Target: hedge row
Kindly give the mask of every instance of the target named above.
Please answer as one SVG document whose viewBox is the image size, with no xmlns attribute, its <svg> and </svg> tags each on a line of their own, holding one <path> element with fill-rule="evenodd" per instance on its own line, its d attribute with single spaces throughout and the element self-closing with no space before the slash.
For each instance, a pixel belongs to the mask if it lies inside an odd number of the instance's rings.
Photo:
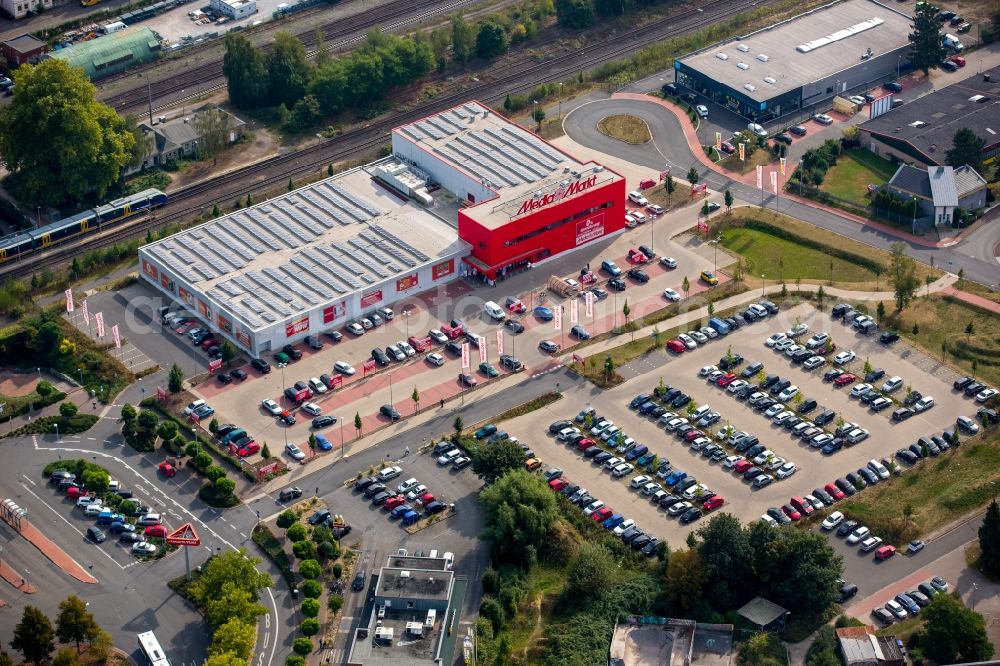
<svg viewBox="0 0 1000 666">
<path fill-rule="evenodd" d="M 804 237 L 767 222 L 753 219 L 747 219 L 743 222 L 745 227 L 771 235 L 777 238 L 795 243 L 814 250 L 820 251 L 835 257 L 858 265 L 876 274 L 884 273 L 887 269 L 881 263 L 863 256 Z"/>
<path fill-rule="evenodd" d="M 260 522 L 252 531 L 252 539 L 278 567 L 290 588 L 294 588 L 296 583 L 295 575 L 291 567 L 291 562 L 287 554 L 283 549 L 280 542 L 266 525 Z"/>
</svg>

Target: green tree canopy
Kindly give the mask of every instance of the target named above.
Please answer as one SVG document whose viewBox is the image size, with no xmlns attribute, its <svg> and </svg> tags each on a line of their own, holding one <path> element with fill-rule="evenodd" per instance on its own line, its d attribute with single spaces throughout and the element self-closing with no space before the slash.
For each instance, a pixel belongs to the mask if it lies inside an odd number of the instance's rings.
<svg viewBox="0 0 1000 666">
<path fill-rule="evenodd" d="M 227 580 L 218 596 L 209 599 L 205 605 L 205 616 L 211 627 L 217 628 L 233 620 L 255 626 L 258 617 L 266 613 L 266 608 L 255 601 L 250 590 L 239 587 L 237 583 Z"/>
<path fill-rule="evenodd" d="M 890 262 L 890 280 L 894 288 L 896 306 L 897 310 L 902 310 L 912 301 L 920 284 L 915 261 L 906 254 L 906 244 L 901 241 L 897 241 L 890 244 L 891 253 Z"/>
<path fill-rule="evenodd" d="M 253 108 L 264 104 L 268 99 L 268 73 L 263 54 L 244 36 L 235 32 L 228 32 L 225 38 L 225 52 L 223 60 L 223 72 L 226 77 L 229 96 L 234 105 L 241 108 Z"/>
<path fill-rule="evenodd" d="M 559 515 L 554 495 L 542 479 L 522 469 L 509 472 L 481 492 L 480 498 L 485 508 L 486 524 L 483 534 L 491 543 L 498 560 L 524 565 L 529 564 L 542 545 L 547 541 L 549 531 Z"/>
<path fill-rule="evenodd" d="M 95 100 L 95 88 L 80 68 L 74 67 L 59 59 L 48 59 L 37 65 L 22 65 L 14 74 L 16 88 L 12 103 L 0 112 L 0 157 L 13 176 L 15 188 L 24 203 L 31 207 L 45 204 L 56 205 L 68 200 L 80 201 L 91 191 L 102 197 L 110 186 L 119 179 L 121 169 L 131 158 L 134 138 L 125 121 L 115 110 Z"/>
<path fill-rule="evenodd" d="M 190 585 L 189 593 L 196 603 L 204 604 L 210 599 L 221 598 L 227 583 L 232 583 L 237 587 L 249 592 L 249 598 L 254 602 L 258 601 L 260 590 L 273 585 L 273 581 L 268 574 L 258 571 L 256 567 L 260 562 L 260 558 L 248 556 L 244 548 L 212 557 L 204 567 L 201 576 Z"/>
<path fill-rule="evenodd" d="M 707 578 L 699 552 L 693 549 L 671 553 L 667 566 L 665 585 L 666 594 L 675 612 L 689 614 L 704 604 L 703 597 Z"/>
<path fill-rule="evenodd" d="M 28 604 L 23 612 L 21 620 L 14 629 L 13 637 L 10 643 L 11 647 L 21 653 L 26 661 L 32 662 L 39 666 L 47 659 L 54 649 L 54 641 L 55 633 L 49 619 L 41 610 Z"/>
<path fill-rule="evenodd" d="M 717 609 L 739 608 L 755 594 L 758 583 L 753 573 L 751 564 L 745 554 L 749 551 L 749 539 L 738 519 L 726 512 L 715 515 L 707 524 L 698 530 L 700 541 L 698 548 L 705 573 L 712 582 L 706 591 L 709 603 Z"/>
<path fill-rule="evenodd" d="M 933 597 L 931 603 L 922 610 L 921 614 L 926 620 L 925 628 L 920 637 L 919 641 L 925 656 L 938 663 L 974 662 L 989 660 L 993 655 L 994 649 L 987 635 L 983 616 L 963 606 L 960 600 L 951 595 L 939 594 Z"/>
<path fill-rule="evenodd" d="M 502 54 L 507 50 L 509 42 L 505 29 L 494 18 L 488 18 L 480 23 L 476 38 L 476 52 L 479 57 L 485 60 L 489 60 Z"/>
<path fill-rule="evenodd" d="M 977 170 L 982 170 L 982 150 L 985 143 L 984 139 L 979 137 L 973 130 L 964 127 L 956 131 L 953 140 L 953 147 L 946 154 L 947 163 L 955 168 L 966 164 Z"/>
<path fill-rule="evenodd" d="M 510 471 L 524 468 L 524 454 L 520 445 L 509 440 L 504 440 L 495 444 L 478 446 L 472 453 L 472 468 L 475 473 L 488 484 L 492 483 Z"/>
<path fill-rule="evenodd" d="M 56 634 L 62 643 L 75 642 L 79 653 L 81 642 L 88 640 L 97 634 L 99 628 L 93 617 L 87 610 L 86 604 L 74 594 L 59 604 L 59 613 L 56 619 Z"/>
<path fill-rule="evenodd" d="M 910 57 L 913 67 L 923 71 L 926 76 L 931 68 L 935 68 L 945 59 L 946 51 L 942 43 L 941 24 L 937 16 L 938 8 L 930 3 L 925 2 L 916 6 L 913 19 L 913 32 L 909 34 L 910 48 Z"/>
<path fill-rule="evenodd" d="M 467 63 L 473 52 L 475 44 L 475 36 L 473 28 L 460 12 L 452 16 L 452 51 L 454 60 L 461 64 Z"/>
<path fill-rule="evenodd" d="M 820 614 L 838 599 L 837 581 L 843 573 L 842 557 L 837 555 L 826 538 L 820 534 L 795 530 L 783 530 L 780 538 L 771 548 L 772 558 L 770 565 L 781 574 L 771 577 L 769 598 L 776 603 L 797 614 L 809 616 Z M 754 562 L 760 561 L 755 557 Z"/>
<path fill-rule="evenodd" d="M 995 498 L 990 504 L 978 533 L 979 542 L 981 549 L 981 563 L 985 572 L 994 576 L 1000 576 L 1000 508 Z"/>
<path fill-rule="evenodd" d="M 310 76 L 311 66 L 306 56 L 305 47 L 299 39 L 287 31 L 281 31 L 276 34 L 272 50 L 266 57 L 266 66 L 268 77 L 268 102 L 276 105 L 282 103 L 291 108 L 303 96 Z"/>
<path fill-rule="evenodd" d="M 245 660 L 249 659 L 254 648 L 256 636 L 254 624 L 246 623 L 236 618 L 232 618 L 215 629 L 212 636 L 212 642 L 209 648 L 210 655 L 231 653 Z"/>
<path fill-rule="evenodd" d="M 566 27 L 575 28 L 587 28 L 593 23 L 594 15 L 594 10 L 590 0 L 556 0 L 555 7 L 558 23 Z"/>
<path fill-rule="evenodd" d="M 576 604 L 585 604 L 594 598 L 602 596 L 615 582 L 615 578 L 610 573 L 617 570 L 618 566 L 610 551 L 601 543 L 583 542 L 568 563 L 568 583 L 562 594 L 562 602 L 564 606 L 572 606 Z"/>
</svg>

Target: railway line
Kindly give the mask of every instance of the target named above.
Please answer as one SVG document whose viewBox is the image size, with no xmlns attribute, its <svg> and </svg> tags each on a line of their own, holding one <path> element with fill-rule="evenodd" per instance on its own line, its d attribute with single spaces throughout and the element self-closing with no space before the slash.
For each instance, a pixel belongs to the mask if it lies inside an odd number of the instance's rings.
<svg viewBox="0 0 1000 666">
<path fill-rule="evenodd" d="M 94 236 L 84 236 L 82 242 L 59 246 L 0 266 L 0 279 L 20 278 L 41 270 L 61 265 L 84 251 L 122 241 L 163 225 L 180 223 L 198 214 L 215 203 L 226 203 L 248 194 L 280 187 L 290 178 L 316 172 L 325 165 L 372 152 L 387 141 L 392 128 L 444 110 L 469 99 L 478 99 L 488 104 L 497 101 L 508 93 L 529 89 L 541 82 L 562 79 L 605 62 L 629 55 L 654 42 L 684 34 L 731 17 L 747 9 L 760 7 L 774 1 L 756 2 L 749 0 L 712 0 L 699 8 L 679 14 L 673 14 L 622 32 L 615 38 L 582 50 L 560 54 L 540 63 L 528 56 L 495 65 L 472 85 L 440 96 L 414 109 L 387 115 L 368 125 L 349 130 L 340 136 L 291 153 L 271 157 L 254 164 L 187 187 L 171 194 L 169 203 L 154 215 L 120 228 L 114 228 Z"/>
</svg>

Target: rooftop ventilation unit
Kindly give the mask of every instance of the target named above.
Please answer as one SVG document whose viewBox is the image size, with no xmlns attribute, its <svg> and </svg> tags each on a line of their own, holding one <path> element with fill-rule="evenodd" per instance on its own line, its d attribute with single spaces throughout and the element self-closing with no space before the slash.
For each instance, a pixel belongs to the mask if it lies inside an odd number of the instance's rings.
<svg viewBox="0 0 1000 666">
<path fill-rule="evenodd" d="M 985 96 L 977 94 L 969 98 L 968 101 L 973 102 L 980 102 L 985 100 Z"/>
<path fill-rule="evenodd" d="M 735 48 L 741 52 L 745 53 L 749 51 L 751 49 L 745 44 L 740 44 Z"/>
<path fill-rule="evenodd" d="M 910 123 L 909 124 L 910 127 L 918 128 L 926 125 L 927 124 L 923 121 L 921 120 L 917 120 Z"/>
<path fill-rule="evenodd" d="M 775 78 L 770 76 L 766 76 L 763 80 L 767 83 L 772 85 L 776 83 L 776 79 Z"/>
<path fill-rule="evenodd" d="M 742 70 L 748 70 L 750 66 L 745 63 L 741 62 L 739 62 L 736 66 Z"/>
<path fill-rule="evenodd" d="M 755 86 L 749 83 L 745 83 L 743 87 L 748 91 L 750 92 L 754 92 L 755 90 Z"/>
<path fill-rule="evenodd" d="M 729 56 L 727 54 L 723 53 L 717 53 L 716 56 L 718 59 L 723 60 L 723 61 L 728 60 Z"/>
<path fill-rule="evenodd" d="M 770 58 L 765 54 L 761 53 L 756 56 L 756 57 L 759 61 L 764 62 L 768 62 Z"/>
</svg>

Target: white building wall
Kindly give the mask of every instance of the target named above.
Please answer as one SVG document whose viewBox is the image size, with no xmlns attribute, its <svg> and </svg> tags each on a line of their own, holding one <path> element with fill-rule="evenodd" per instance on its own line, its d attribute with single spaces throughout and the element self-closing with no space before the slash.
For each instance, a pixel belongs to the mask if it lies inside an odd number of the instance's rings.
<svg viewBox="0 0 1000 666">
<path fill-rule="evenodd" d="M 29 12 L 37 11 L 40 7 L 44 9 L 51 9 L 53 5 L 53 0 L 0 0 L 0 9 L 4 15 L 14 19 L 19 19 L 27 16 Z"/>
<path fill-rule="evenodd" d="M 495 197 L 496 193 L 473 176 L 453 166 L 426 146 L 394 131 L 392 135 L 392 151 L 398 158 L 416 165 L 445 189 L 453 193 L 460 199 L 468 203 L 478 203 Z"/>
</svg>

